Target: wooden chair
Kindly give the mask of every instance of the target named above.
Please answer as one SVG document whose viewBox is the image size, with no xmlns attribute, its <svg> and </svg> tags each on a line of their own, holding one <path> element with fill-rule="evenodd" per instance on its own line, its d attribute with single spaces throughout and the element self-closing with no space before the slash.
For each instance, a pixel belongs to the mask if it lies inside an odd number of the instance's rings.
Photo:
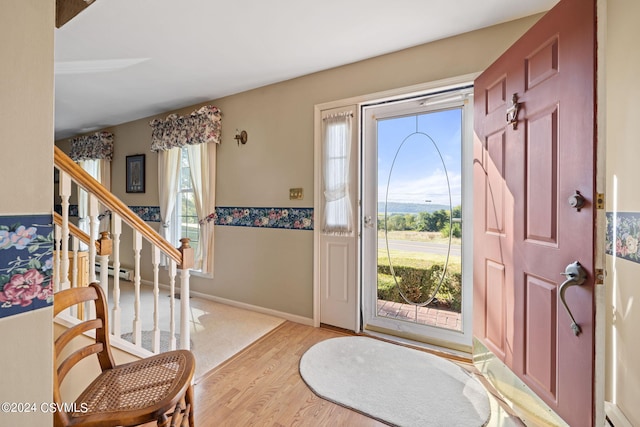
<svg viewBox="0 0 640 427">
<path fill-rule="evenodd" d="M 94 301 L 96 317 L 85 321 L 68 329 L 55 340 L 54 357 L 54 402 L 67 411 L 55 412 L 54 426 L 133 426 L 155 421 L 158 426 L 177 425 L 194 427 L 192 380 L 195 368 L 194 354 L 186 350 L 170 351 L 129 363 L 116 366 L 110 348 L 106 301 L 102 290 L 98 284 L 94 283 L 86 287 L 73 288 L 57 292 L 54 296 L 54 317 L 67 308 L 88 301 Z M 60 386 L 68 373 L 78 362 L 96 353 L 102 371 L 94 381 L 82 392 L 73 405 L 61 399 Z M 95 343 L 92 339 L 88 345 L 74 351 L 63 360 L 59 360 L 64 349 L 74 338 L 92 330 L 95 332 Z"/>
</svg>

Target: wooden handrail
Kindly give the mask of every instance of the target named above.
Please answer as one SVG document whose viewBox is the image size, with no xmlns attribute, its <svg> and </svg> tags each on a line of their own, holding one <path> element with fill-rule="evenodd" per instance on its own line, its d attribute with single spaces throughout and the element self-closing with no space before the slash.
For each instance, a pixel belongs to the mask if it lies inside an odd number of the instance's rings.
<svg viewBox="0 0 640 427">
<path fill-rule="evenodd" d="M 68 225 L 70 234 L 74 236 L 87 245 L 91 244 L 90 243 L 90 236 L 74 224 L 70 222 Z M 62 226 L 62 216 L 55 211 L 53 215 L 54 217 L 54 223 L 57 225 Z M 96 248 L 98 249 L 99 245 L 98 241 L 95 241 Z"/>
<path fill-rule="evenodd" d="M 67 174 L 79 185 L 88 192 L 94 194 L 97 198 L 106 208 L 120 216 L 127 224 L 141 233 L 145 239 L 162 250 L 163 252 L 180 265 L 182 265 L 182 256 L 180 251 L 174 247 L 138 216 L 101 184 L 74 162 L 61 150 L 56 146 L 54 146 L 54 165 Z"/>
<path fill-rule="evenodd" d="M 102 232 L 100 239 L 94 241 L 95 246 L 97 255 L 110 255 L 112 248 L 111 244 L 109 243 L 110 239 L 108 236 L 109 232 Z M 74 224 L 72 223 L 68 223 L 70 235 L 74 236 L 87 245 L 90 245 L 90 236 Z M 53 215 L 55 224 L 62 227 L 63 219 L 61 215 L 54 211 Z"/>
</svg>

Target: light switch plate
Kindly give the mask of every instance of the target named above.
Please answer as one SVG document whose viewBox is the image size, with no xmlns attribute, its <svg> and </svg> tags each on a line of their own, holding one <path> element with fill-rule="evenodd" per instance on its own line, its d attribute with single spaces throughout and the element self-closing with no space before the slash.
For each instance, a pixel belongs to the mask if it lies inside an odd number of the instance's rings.
<svg viewBox="0 0 640 427">
<path fill-rule="evenodd" d="M 289 191 L 289 199 L 292 200 L 302 200 L 303 198 L 303 188 L 290 188 Z"/>
</svg>

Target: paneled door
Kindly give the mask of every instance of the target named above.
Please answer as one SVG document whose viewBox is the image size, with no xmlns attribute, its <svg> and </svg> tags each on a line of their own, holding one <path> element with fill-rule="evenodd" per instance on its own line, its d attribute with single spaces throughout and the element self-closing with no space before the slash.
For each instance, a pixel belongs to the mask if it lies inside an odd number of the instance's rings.
<svg viewBox="0 0 640 427">
<path fill-rule="evenodd" d="M 319 282 L 319 292 L 317 296 L 320 323 L 355 331 L 360 331 L 360 301 L 357 283 L 357 241 L 358 237 L 357 204 L 357 110 L 355 105 L 324 109 L 318 112 L 321 122 L 318 130 L 320 135 L 316 143 L 316 158 L 321 159 L 316 176 L 316 203 L 317 209 L 315 233 L 317 278 Z"/>
<path fill-rule="evenodd" d="M 595 2 L 591 0 L 562 0 L 475 81 L 474 146 L 474 337 L 499 358 L 552 409 L 571 426 L 593 426 L 594 331 L 595 89 Z"/>
</svg>

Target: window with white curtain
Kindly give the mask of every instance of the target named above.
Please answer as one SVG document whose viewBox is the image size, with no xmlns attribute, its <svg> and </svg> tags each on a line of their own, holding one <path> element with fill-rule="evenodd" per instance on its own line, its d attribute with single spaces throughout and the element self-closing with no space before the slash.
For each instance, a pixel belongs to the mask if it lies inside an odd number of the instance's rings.
<svg viewBox="0 0 640 427">
<path fill-rule="evenodd" d="M 350 181 L 350 163 L 351 141 L 352 111 L 327 116 L 323 118 L 324 151 L 323 156 L 323 185 L 324 205 L 323 232 L 333 234 L 344 234 L 351 233 L 353 229 L 351 198 L 349 193 Z"/>
<path fill-rule="evenodd" d="M 195 270 L 209 275 L 213 274 L 215 198 L 216 145 L 221 142 L 221 112 L 216 106 L 204 106 L 187 116 L 170 115 L 165 119 L 155 119 L 150 122 L 152 129 L 152 151 L 158 152 L 158 187 L 163 236 L 178 247 L 180 238 L 187 237 L 191 240 L 190 244 L 195 250 Z"/>
<path fill-rule="evenodd" d="M 196 199 L 192 177 L 190 159 L 188 153 L 187 147 L 177 148 L 180 151 L 179 176 L 176 200 L 173 215 L 171 231 L 172 241 L 176 246 L 180 246 L 180 239 L 184 237 L 190 238 L 190 244 L 196 253 L 199 243 L 200 226 L 196 206 Z M 200 162 L 199 153 L 200 152 L 196 151 L 194 161 Z"/>
<path fill-rule="evenodd" d="M 70 158 L 96 180 L 102 184 L 108 190 L 110 190 L 110 174 L 111 162 L 113 154 L 113 143 L 114 135 L 111 133 L 103 131 L 88 135 L 81 136 L 70 140 Z M 90 225 L 88 215 L 88 194 L 78 186 L 78 225 L 81 230 L 87 233 L 90 233 Z M 94 238 L 98 239 L 97 232 L 104 230 L 108 227 L 108 220 L 101 222 Z M 81 250 L 86 250 L 86 245 L 81 244 Z M 103 210 L 104 206 L 99 208 Z"/>
</svg>

